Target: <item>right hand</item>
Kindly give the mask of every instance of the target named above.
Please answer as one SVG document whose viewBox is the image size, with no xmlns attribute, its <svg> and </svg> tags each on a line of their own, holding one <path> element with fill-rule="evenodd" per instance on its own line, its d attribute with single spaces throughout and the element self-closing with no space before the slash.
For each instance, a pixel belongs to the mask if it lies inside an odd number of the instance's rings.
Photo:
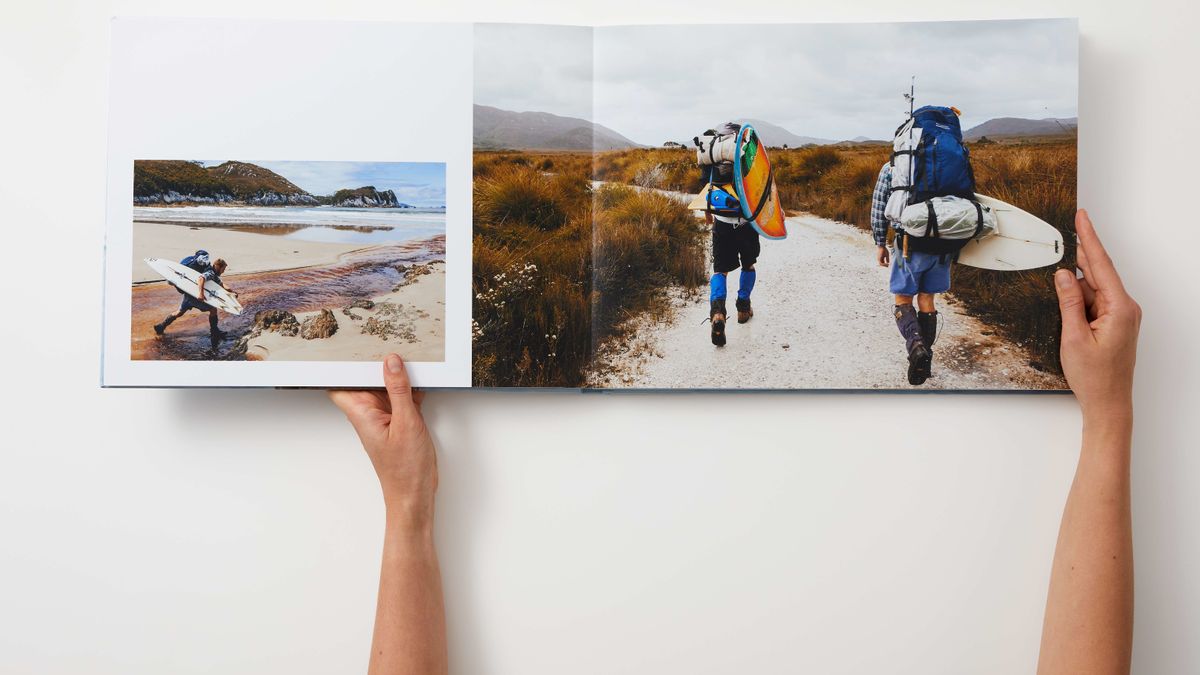
<svg viewBox="0 0 1200 675">
<path fill-rule="evenodd" d="M 1080 403 L 1085 419 L 1096 415 L 1097 420 L 1115 416 L 1122 419 L 1132 414 L 1132 390 L 1137 341 L 1142 315 L 1141 308 L 1127 293 L 1086 212 L 1081 209 L 1076 213 L 1076 229 L 1078 237 L 1077 264 L 1084 276 L 1081 280 L 1068 270 L 1060 268 L 1054 276 L 1062 316 L 1061 361 L 1065 377 Z"/>
<path fill-rule="evenodd" d="M 890 263 L 890 254 L 889 249 L 885 246 L 881 246 L 877 245 L 876 258 L 878 265 L 882 267 L 888 267 Z"/>
<path fill-rule="evenodd" d="M 394 353 L 386 358 L 383 369 L 386 392 L 374 390 L 342 390 L 329 392 L 330 399 L 345 413 L 358 435 L 379 478 L 389 519 L 399 519 L 399 523 L 422 531 L 432 527 L 434 500 L 438 479 L 435 445 L 423 419 L 420 408 L 424 395 L 412 388 L 402 359 Z"/>
</svg>

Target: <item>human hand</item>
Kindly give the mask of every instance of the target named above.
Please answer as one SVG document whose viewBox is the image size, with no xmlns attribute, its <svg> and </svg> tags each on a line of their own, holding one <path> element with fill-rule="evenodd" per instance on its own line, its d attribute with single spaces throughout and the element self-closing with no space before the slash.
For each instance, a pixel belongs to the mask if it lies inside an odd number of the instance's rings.
<svg viewBox="0 0 1200 675">
<path fill-rule="evenodd" d="M 878 265 L 882 267 L 888 267 L 890 263 L 890 253 L 887 247 L 877 245 L 876 258 Z"/>
<path fill-rule="evenodd" d="M 434 498 L 438 482 L 435 445 L 424 423 L 420 407 L 425 394 L 412 389 L 403 361 L 398 355 L 390 354 L 383 365 L 386 390 L 337 390 L 329 392 L 331 400 L 345 413 L 358 435 L 379 477 L 389 518 L 401 519 L 401 523 L 420 529 L 432 527 Z"/>
<path fill-rule="evenodd" d="M 1109 418 L 1128 419 L 1132 413 L 1132 387 L 1138 334 L 1142 315 L 1141 308 L 1127 293 L 1086 212 L 1081 209 L 1076 213 L 1076 229 L 1078 237 L 1077 264 L 1084 277 L 1078 280 L 1069 270 L 1059 269 L 1054 276 L 1062 317 L 1061 360 L 1065 377 L 1080 403 L 1086 422 L 1090 418 L 1096 421 Z"/>
</svg>

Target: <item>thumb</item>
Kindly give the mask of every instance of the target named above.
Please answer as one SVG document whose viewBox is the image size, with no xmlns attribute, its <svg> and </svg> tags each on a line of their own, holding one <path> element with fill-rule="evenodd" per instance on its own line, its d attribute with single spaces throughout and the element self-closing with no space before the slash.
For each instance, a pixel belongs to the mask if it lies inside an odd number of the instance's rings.
<svg viewBox="0 0 1200 675">
<path fill-rule="evenodd" d="M 1066 269 L 1060 269 L 1056 271 L 1054 279 L 1060 307 L 1062 326 L 1062 336 L 1065 343 L 1069 337 L 1075 337 L 1090 334 L 1090 328 L 1086 315 L 1086 305 L 1082 289 L 1074 274 Z"/>
<path fill-rule="evenodd" d="M 385 360 L 384 367 L 384 381 L 394 420 L 399 415 L 406 415 L 411 413 L 415 407 L 412 388 L 404 363 L 400 356 L 396 354 L 389 354 Z"/>
</svg>

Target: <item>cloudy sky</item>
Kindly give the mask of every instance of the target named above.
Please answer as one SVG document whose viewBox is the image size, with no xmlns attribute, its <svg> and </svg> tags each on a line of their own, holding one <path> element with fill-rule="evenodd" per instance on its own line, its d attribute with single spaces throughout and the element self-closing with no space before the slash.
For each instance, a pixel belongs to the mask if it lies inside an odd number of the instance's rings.
<svg viewBox="0 0 1200 675">
<path fill-rule="evenodd" d="M 416 206 L 440 206 L 445 204 L 445 165 L 440 163 L 416 162 L 349 162 L 327 161 L 249 161 L 251 163 L 271 170 L 313 195 L 331 195 L 339 189 L 352 189 L 370 185 L 380 191 L 393 190 L 398 200 Z M 219 164 L 225 160 L 203 162 L 207 167 Z"/>
<path fill-rule="evenodd" d="M 537 111 L 592 120 L 593 29 L 589 27 L 509 24 L 476 24 L 474 28 L 475 53 L 474 58 L 474 102 L 518 112 Z"/>
<path fill-rule="evenodd" d="M 953 105 L 962 110 L 965 129 L 995 117 L 1072 117 L 1077 115 L 1077 23 L 1067 20 L 1041 20 L 872 24 L 712 25 L 606 27 L 595 30 L 593 51 L 586 28 L 490 26 L 476 28 L 476 102 L 513 110 L 537 110 L 592 119 L 640 143 L 656 146 L 667 140 L 684 141 L 717 123 L 732 118 L 760 118 L 798 134 L 840 140 L 861 136 L 885 140 L 904 119 L 908 108 L 902 96 L 915 74 L 917 104 Z M 588 72 L 594 72 L 594 101 L 589 101 Z"/>
</svg>

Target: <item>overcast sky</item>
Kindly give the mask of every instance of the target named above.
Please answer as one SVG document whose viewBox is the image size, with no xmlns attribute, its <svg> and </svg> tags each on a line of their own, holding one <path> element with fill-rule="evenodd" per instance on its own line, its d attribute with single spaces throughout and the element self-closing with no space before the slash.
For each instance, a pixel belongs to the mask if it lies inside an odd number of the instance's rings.
<svg viewBox="0 0 1200 675">
<path fill-rule="evenodd" d="M 251 163 L 273 171 L 313 195 L 331 195 L 339 189 L 353 189 L 372 185 L 379 191 L 394 190 L 398 201 L 416 206 L 440 206 L 445 204 L 445 165 L 441 163 L 421 162 L 350 162 L 328 161 L 249 161 Z M 205 166 L 219 165 L 222 161 L 204 161 Z"/>
<path fill-rule="evenodd" d="M 1072 117 L 1077 115 L 1077 24 L 1073 19 L 873 24 L 711 25 L 605 27 L 594 31 L 594 51 L 587 28 L 489 25 L 476 27 L 476 102 L 513 110 L 537 110 L 591 119 L 643 144 L 658 145 L 668 140 L 685 141 L 717 123 L 733 118 L 756 118 L 780 125 L 799 135 L 841 140 L 862 136 L 886 140 L 904 119 L 908 108 L 902 96 L 915 74 L 917 104 L 953 105 L 962 110 L 965 129 L 995 117 Z M 591 102 L 588 75 L 594 72 L 595 99 Z"/>
<path fill-rule="evenodd" d="M 474 102 L 517 112 L 536 111 L 592 120 L 593 31 L 590 27 L 529 25 L 519 24 L 475 24 Z"/>
</svg>

